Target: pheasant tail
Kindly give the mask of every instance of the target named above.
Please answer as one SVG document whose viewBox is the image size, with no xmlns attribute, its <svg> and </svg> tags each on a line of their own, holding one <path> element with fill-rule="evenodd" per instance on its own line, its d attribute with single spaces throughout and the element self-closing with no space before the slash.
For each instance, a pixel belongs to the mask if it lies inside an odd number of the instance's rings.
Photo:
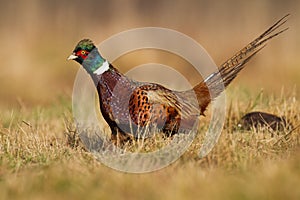
<svg viewBox="0 0 300 200">
<path fill-rule="evenodd" d="M 289 13 L 279 20 L 262 34 L 251 42 L 250 43 L 221 65 L 218 71 L 212 74 L 193 88 L 197 96 L 197 97 L 201 111 L 202 115 L 203 113 L 210 102 L 220 95 L 225 89 L 245 66 L 246 63 L 256 54 L 263 48 L 266 46 L 267 41 L 277 36 L 287 30 L 289 28 L 281 29 L 283 30 L 278 30 L 282 25 L 286 23 Z"/>
</svg>

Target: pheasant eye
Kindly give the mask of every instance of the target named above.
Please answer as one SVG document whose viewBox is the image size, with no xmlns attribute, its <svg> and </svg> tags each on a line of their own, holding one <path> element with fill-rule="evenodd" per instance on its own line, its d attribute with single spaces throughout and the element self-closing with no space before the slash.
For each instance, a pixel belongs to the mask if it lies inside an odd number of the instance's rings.
<svg viewBox="0 0 300 200">
<path fill-rule="evenodd" d="M 86 51 L 82 50 L 81 53 L 83 55 L 87 54 L 86 53 Z"/>
</svg>

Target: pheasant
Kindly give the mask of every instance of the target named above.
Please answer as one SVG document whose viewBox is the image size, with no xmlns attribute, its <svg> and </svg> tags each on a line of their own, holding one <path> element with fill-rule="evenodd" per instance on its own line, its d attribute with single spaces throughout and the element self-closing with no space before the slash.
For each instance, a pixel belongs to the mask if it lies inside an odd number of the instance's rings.
<svg viewBox="0 0 300 200">
<path fill-rule="evenodd" d="M 101 112 L 105 120 L 110 127 L 112 133 L 111 138 L 114 141 L 128 139 L 128 136 L 136 138 L 145 137 L 147 132 L 151 132 L 151 130 L 158 130 L 169 136 L 192 129 L 193 125 L 200 115 L 204 115 L 205 110 L 211 101 L 218 97 L 244 67 L 247 62 L 263 48 L 269 40 L 289 29 L 278 30 L 287 20 L 288 15 L 286 15 L 250 43 L 221 65 L 218 71 L 212 74 L 191 89 L 186 91 L 174 91 L 156 83 L 140 82 L 131 79 L 123 74 L 100 54 L 97 48 L 90 39 L 82 39 L 76 46 L 73 52 L 68 58 L 68 60 L 75 60 L 85 69 L 92 79 L 97 89 Z"/>
</svg>

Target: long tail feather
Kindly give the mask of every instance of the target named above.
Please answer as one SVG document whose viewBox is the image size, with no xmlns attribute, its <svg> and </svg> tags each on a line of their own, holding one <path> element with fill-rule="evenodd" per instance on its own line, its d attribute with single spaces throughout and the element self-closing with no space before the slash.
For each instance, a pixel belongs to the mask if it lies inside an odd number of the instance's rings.
<svg viewBox="0 0 300 200">
<path fill-rule="evenodd" d="M 194 87 L 194 90 L 197 96 L 201 110 L 202 114 L 206 108 L 210 101 L 217 97 L 232 81 L 237 75 L 245 66 L 246 63 L 252 58 L 262 49 L 266 46 L 267 42 L 268 41 L 289 29 L 287 28 L 283 29 L 279 31 L 276 31 L 286 23 L 290 14 L 287 14 L 279 20 L 259 36 L 242 49 L 229 59 L 223 63 L 220 67 L 218 71 L 212 74 L 203 81 Z M 208 93 L 210 92 L 209 98 L 204 95 Z"/>
</svg>

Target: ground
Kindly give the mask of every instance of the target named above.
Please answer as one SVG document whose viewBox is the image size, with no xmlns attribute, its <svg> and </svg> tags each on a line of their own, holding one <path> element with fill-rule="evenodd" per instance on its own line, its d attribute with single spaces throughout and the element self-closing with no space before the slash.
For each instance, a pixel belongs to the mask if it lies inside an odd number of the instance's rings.
<svg viewBox="0 0 300 200">
<path fill-rule="evenodd" d="M 299 103 L 290 91 L 289 97 L 277 97 L 267 96 L 261 93 L 257 97 L 251 96 L 247 99 L 240 95 L 239 100 L 232 97 L 235 89 L 228 91 L 227 119 L 219 141 L 215 147 L 206 157 L 199 159 L 197 154 L 201 145 L 200 140 L 196 138 L 186 153 L 174 163 L 161 170 L 144 174 L 129 174 L 116 171 L 105 166 L 96 160 L 93 155 L 85 150 L 76 135 L 76 131 L 72 117 L 70 103 L 67 98 L 59 98 L 52 106 L 29 109 L 23 107 L 18 111 L 6 110 L 2 113 L 0 135 L 0 199 L 7 199 L 124 199 L 247 199 L 300 199 L 300 192 L 296 189 L 300 182 L 300 138 L 299 131 L 296 127 L 300 117 L 299 112 Z M 285 115 L 289 121 L 297 129 L 278 132 L 263 129 L 247 131 L 238 129 L 236 125 L 241 115 L 248 110 L 261 110 L 280 115 Z M 206 130 L 205 125 L 200 126 L 198 136 Z M 204 125 L 209 122 L 208 117 L 202 119 Z"/>
</svg>

